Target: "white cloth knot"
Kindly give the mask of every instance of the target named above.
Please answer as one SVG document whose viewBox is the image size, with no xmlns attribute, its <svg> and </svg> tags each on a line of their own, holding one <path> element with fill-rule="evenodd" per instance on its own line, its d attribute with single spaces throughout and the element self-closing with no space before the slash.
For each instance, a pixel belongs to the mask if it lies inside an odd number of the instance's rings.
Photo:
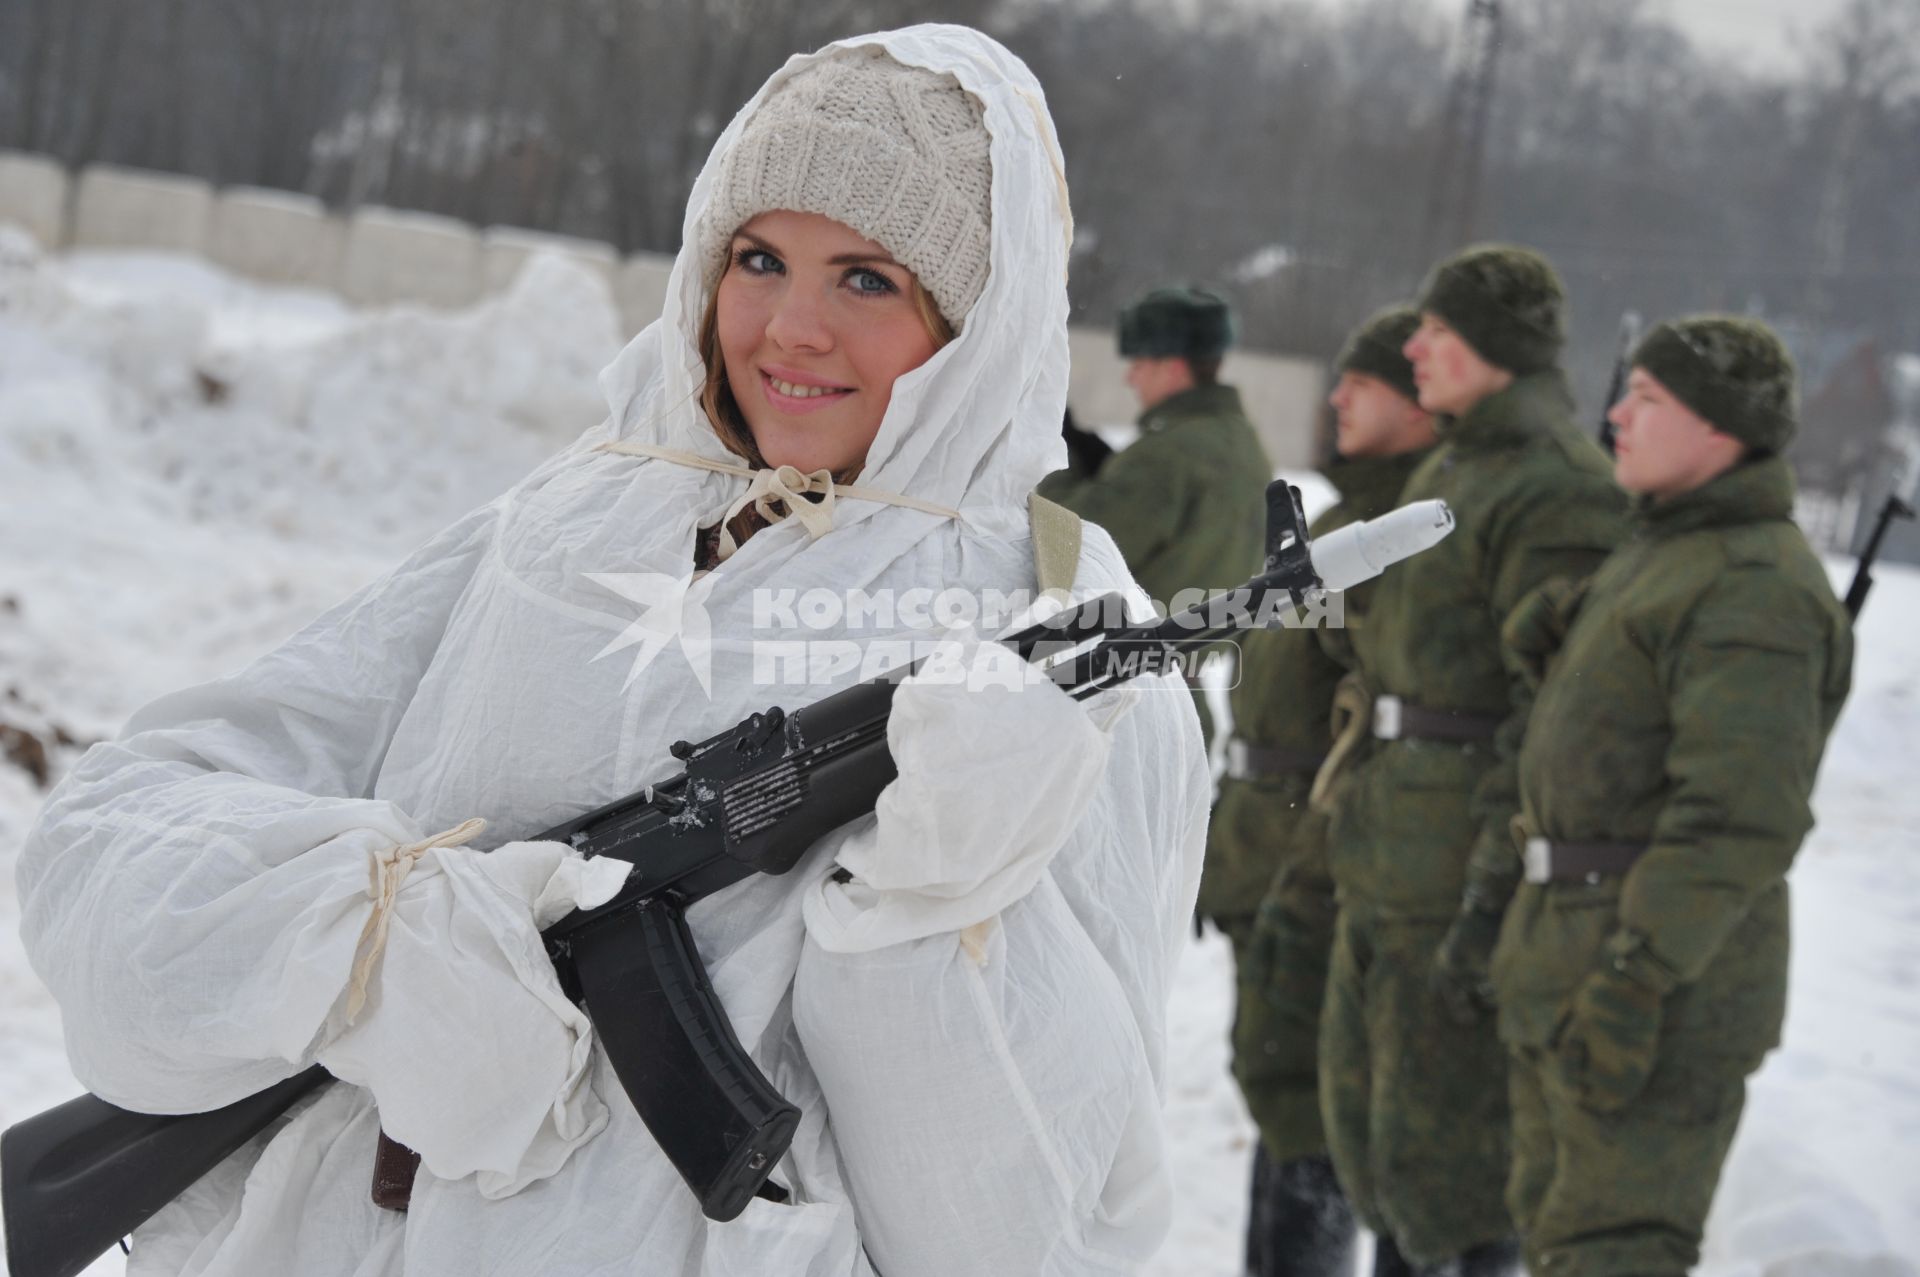
<svg viewBox="0 0 1920 1277">
<path fill-rule="evenodd" d="M 746 493 L 731 504 L 722 517 L 717 557 L 722 563 L 739 547 L 726 525 L 750 505 L 771 524 L 793 516 L 814 540 L 832 530 L 834 505 L 838 497 L 883 503 L 949 518 L 962 518 L 959 511 L 897 493 L 834 481 L 831 472 L 824 468 L 808 473 L 789 465 L 757 469 L 662 446 L 624 440 L 601 443 L 597 450 L 664 461 L 750 479 Z M 823 498 L 817 502 L 807 499 L 816 492 Z"/>
<path fill-rule="evenodd" d="M 808 473 L 789 465 L 755 470 L 746 493 L 732 504 L 722 519 L 717 558 L 724 562 L 738 547 L 727 525 L 749 505 L 771 524 L 792 516 L 799 521 L 811 539 L 816 540 L 832 529 L 835 485 L 830 471 L 824 468 Z M 808 495 L 823 494 L 819 502 L 810 501 Z"/>
<path fill-rule="evenodd" d="M 345 1014 L 350 1025 L 365 1005 L 367 988 L 373 969 L 385 947 L 389 923 L 399 889 L 420 858 L 430 849 L 463 845 L 486 829 L 484 819 L 473 818 L 437 835 L 411 843 L 395 846 L 371 856 L 368 895 L 374 902 L 374 908 L 364 927 L 358 942 L 358 952 L 349 987 Z"/>
</svg>

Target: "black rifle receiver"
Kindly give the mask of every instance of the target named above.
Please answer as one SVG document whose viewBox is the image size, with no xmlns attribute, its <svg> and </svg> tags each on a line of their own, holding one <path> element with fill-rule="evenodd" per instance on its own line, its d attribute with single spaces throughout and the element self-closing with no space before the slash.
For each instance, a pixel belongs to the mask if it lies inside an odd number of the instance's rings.
<svg viewBox="0 0 1920 1277">
<path fill-rule="evenodd" d="M 732 1220 L 757 1193 L 789 1146 L 801 1115 L 759 1072 L 715 996 L 683 916 L 689 904 L 755 873 L 784 874 L 825 834 L 872 809 L 880 792 L 897 774 L 886 744 L 886 716 L 903 670 L 838 692 L 791 714 L 773 707 L 697 745 L 679 741 L 672 750 L 684 773 L 531 837 L 567 842 L 588 856 L 615 856 L 635 865 L 620 893 L 598 908 L 576 911 L 543 932 L 564 989 L 585 1007 L 631 1102 L 712 1220 Z M 140 1115 L 87 1094 L 24 1121 L 0 1134 L 0 1193 L 4 1198 L 8 1266 L 14 1277 L 72 1277 L 331 1077 L 316 1066 L 215 1113 Z M 1144 674 L 1168 672 L 1185 652 L 1209 646 L 1260 617 L 1278 617 L 1274 595 L 1297 605 L 1318 586 L 1298 489 L 1277 480 L 1268 487 L 1268 554 L 1263 572 L 1244 585 L 1162 621 L 1127 626 L 1120 596 L 1103 596 L 1003 640 L 1079 700 Z"/>
</svg>

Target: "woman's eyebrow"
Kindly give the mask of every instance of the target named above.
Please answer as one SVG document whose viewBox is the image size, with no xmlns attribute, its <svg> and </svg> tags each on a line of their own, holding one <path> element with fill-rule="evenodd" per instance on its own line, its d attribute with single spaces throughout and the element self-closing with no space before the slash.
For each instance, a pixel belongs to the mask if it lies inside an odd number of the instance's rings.
<svg viewBox="0 0 1920 1277">
<path fill-rule="evenodd" d="M 884 252 L 876 253 L 843 253 L 828 259 L 828 265 L 853 265 L 875 263 L 897 266 L 901 264 Z"/>
<path fill-rule="evenodd" d="M 841 253 L 829 258 L 827 264 L 837 266 L 875 263 L 899 267 L 899 262 L 883 251 Z M 735 232 L 735 239 L 746 241 L 755 247 L 778 257 L 785 257 L 785 252 L 770 242 L 752 232 L 741 230 Z"/>
<path fill-rule="evenodd" d="M 750 232 L 742 230 L 735 232 L 734 239 L 746 241 L 756 248 L 767 252 L 777 257 L 784 256 L 783 252 L 770 242 Z"/>
</svg>

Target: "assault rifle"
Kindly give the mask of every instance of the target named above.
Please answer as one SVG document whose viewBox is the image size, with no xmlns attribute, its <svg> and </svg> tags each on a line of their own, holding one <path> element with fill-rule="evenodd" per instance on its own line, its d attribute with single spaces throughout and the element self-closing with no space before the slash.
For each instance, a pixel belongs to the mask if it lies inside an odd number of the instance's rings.
<svg viewBox="0 0 1920 1277">
<path fill-rule="evenodd" d="M 565 990 L 585 1007 L 631 1102 L 711 1219 L 729 1221 L 757 1194 L 791 1142 L 800 1114 L 760 1072 L 738 1040 L 710 984 L 684 918 L 688 905 L 755 873 L 784 874 L 825 834 L 867 812 L 896 773 L 885 739 L 896 676 L 847 688 L 793 713 L 770 708 L 707 740 L 671 746 L 683 773 L 534 836 L 633 863 L 620 893 L 600 907 L 575 911 L 542 933 Z M 89 1094 L 21 1122 L 0 1137 L 8 1264 L 15 1277 L 71 1277 L 331 1077 L 317 1066 L 216 1112 L 171 1116 L 130 1113 Z M 1273 626 L 1314 591 L 1346 588 L 1439 541 L 1453 526 L 1445 503 L 1425 500 L 1331 534 L 1310 547 L 1298 490 L 1278 480 L 1268 488 L 1268 548 L 1264 571 L 1243 586 L 1164 620 L 1129 626 L 1119 596 L 1105 596 L 1000 640 L 1041 666 L 1067 693 L 1080 700 L 1141 675 L 1176 670 L 1181 652 L 1202 649 L 1257 621 Z"/>
<path fill-rule="evenodd" d="M 1874 527 L 1857 561 L 1856 571 L 1845 597 L 1844 605 L 1851 619 L 1857 620 L 1874 582 L 1871 569 L 1880 552 L 1883 539 L 1895 517 L 1910 519 L 1917 517 L 1914 507 L 1897 495 L 1889 493 L 1878 515 Z"/>
</svg>

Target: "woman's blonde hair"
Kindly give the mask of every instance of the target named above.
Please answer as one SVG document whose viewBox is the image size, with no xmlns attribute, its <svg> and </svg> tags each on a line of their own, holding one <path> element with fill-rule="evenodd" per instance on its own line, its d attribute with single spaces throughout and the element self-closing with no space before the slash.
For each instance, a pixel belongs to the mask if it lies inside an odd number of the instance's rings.
<svg viewBox="0 0 1920 1277">
<path fill-rule="evenodd" d="M 705 379 L 699 399 L 716 434 L 727 449 L 757 469 L 767 466 L 728 382 L 717 330 L 718 283 L 707 298 L 697 331 L 697 348 L 705 369 Z M 911 297 L 917 312 L 932 339 L 936 351 L 952 340 L 955 332 L 928 291 L 916 277 L 911 277 Z M 858 472 L 858 468 L 833 476 L 836 483 L 849 483 Z"/>
</svg>

